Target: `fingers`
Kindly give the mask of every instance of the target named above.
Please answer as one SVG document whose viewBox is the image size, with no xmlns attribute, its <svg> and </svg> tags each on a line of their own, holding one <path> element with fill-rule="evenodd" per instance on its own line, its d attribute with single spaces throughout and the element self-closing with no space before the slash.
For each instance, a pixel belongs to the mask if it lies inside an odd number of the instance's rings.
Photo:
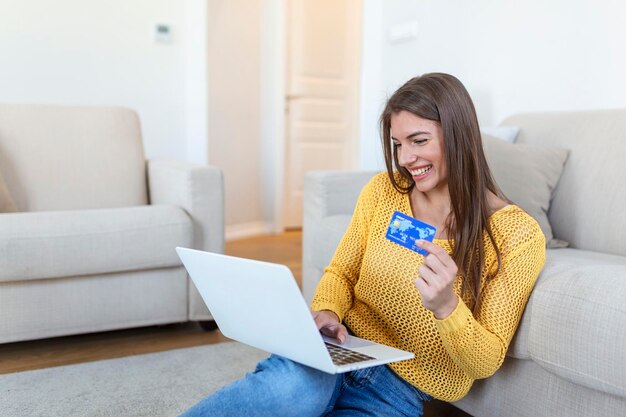
<svg viewBox="0 0 626 417">
<path fill-rule="evenodd" d="M 424 249 L 429 252 L 424 258 L 423 264 L 418 268 L 419 276 L 413 281 L 415 288 L 420 292 L 422 303 L 425 307 L 433 312 L 437 318 L 446 317 L 452 311 L 451 307 L 456 306 L 457 298 L 454 292 L 454 283 L 458 270 L 456 263 L 444 249 L 437 245 L 430 242 L 421 240 L 417 242 L 419 247 Z"/>
<path fill-rule="evenodd" d="M 437 282 L 437 275 L 433 270 L 428 267 L 424 265 L 421 265 L 418 269 L 419 275 L 418 279 L 420 279 L 426 283 L 426 285 L 431 286 Z"/>
<path fill-rule="evenodd" d="M 428 283 L 421 275 L 417 278 L 413 280 L 413 283 L 416 288 L 422 296 L 423 298 L 428 297 L 431 291 L 431 289 Z"/>
<path fill-rule="evenodd" d="M 423 297 L 430 298 L 436 295 L 448 287 L 452 288 L 451 285 L 453 281 L 453 278 L 435 272 L 426 266 L 422 264 L 419 268 L 419 276 L 414 280 L 414 284 Z"/>
<path fill-rule="evenodd" d="M 431 242 L 424 240 L 416 240 L 417 246 L 427 251 L 431 254 L 438 258 L 441 263 L 445 266 L 449 265 L 450 261 L 452 261 L 449 254 L 441 247 Z"/>
<path fill-rule="evenodd" d="M 442 279 L 447 281 L 446 277 L 448 276 L 445 265 L 433 254 L 428 254 L 425 258 L 423 264 L 418 268 L 419 276 L 427 285 L 431 286 L 441 284 Z"/>
<path fill-rule="evenodd" d="M 320 332 L 326 336 L 336 339 L 341 343 L 344 343 L 347 339 L 348 333 L 346 327 L 341 324 L 337 324 L 328 326 L 320 328 Z"/>
<path fill-rule="evenodd" d="M 338 339 L 340 343 L 346 342 L 348 334 L 346 327 L 341 324 L 337 315 L 333 312 L 329 310 L 323 310 L 321 311 L 313 311 L 312 314 L 316 325 L 319 331 L 326 336 Z"/>
<path fill-rule="evenodd" d="M 428 286 L 438 289 L 451 285 L 455 279 L 457 270 L 456 266 L 449 268 L 442 264 L 436 257 L 431 254 L 429 254 L 425 259 L 423 264 L 419 266 L 418 270 L 419 274 L 419 279 L 423 280 Z"/>
<path fill-rule="evenodd" d="M 441 247 L 431 242 L 423 240 L 417 240 L 417 246 L 430 252 L 425 258 L 424 264 L 426 265 L 435 272 L 440 273 L 446 270 L 452 275 L 456 275 L 458 271 L 458 268 L 456 264 L 449 254 Z"/>
<path fill-rule="evenodd" d="M 429 254 L 425 257 L 423 265 L 433 272 L 440 272 L 446 269 L 446 267 L 443 263 L 438 257 L 431 253 L 432 254 Z"/>
<path fill-rule="evenodd" d="M 312 315 L 319 331 L 323 327 L 328 326 L 339 323 L 339 319 L 337 315 L 333 312 L 328 310 L 324 310 L 320 311 L 312 311 Z"/>
</svg>

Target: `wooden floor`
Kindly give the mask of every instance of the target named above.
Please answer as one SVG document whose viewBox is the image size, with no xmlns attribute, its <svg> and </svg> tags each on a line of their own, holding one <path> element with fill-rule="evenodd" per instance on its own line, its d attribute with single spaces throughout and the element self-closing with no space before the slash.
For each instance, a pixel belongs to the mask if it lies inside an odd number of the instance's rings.
<svg viewBox="0 0 626 417">
<path fill-rule="evenodd" d="M 176 324 L 55 338 L 6 344 L 0 344 L 0 374 L 16 372 L 127 356 L 228 341 L 218 330 L 206 332 L 195 323 Z M 279 235 L 266 236 L 227 242 L 225 252 L 231 255 L 285 264 L 291 269 L 300 285 L 302 272 L 301 263 L 301 231 L 289 231 Z M 434 402 L 429 404 L 424 417 L 471 417 L 466 414 L 444 403 Z"/>
</svg>

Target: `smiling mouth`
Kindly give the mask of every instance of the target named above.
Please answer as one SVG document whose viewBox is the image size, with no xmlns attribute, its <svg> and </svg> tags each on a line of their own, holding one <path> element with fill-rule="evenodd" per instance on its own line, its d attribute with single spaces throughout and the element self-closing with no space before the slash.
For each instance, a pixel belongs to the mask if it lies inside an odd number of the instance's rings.
<svg viewBox="0 0 626 417">
<path fill-rule="evenodd" d="M 430 171 L 433 167 L 434 166 L 430 165 L 419 169 L 412 169 L 414 170 L 409 169 L 409 173 L 410 172 L 412 176 L 420 176 L 425 174 Z"/>
</svg>

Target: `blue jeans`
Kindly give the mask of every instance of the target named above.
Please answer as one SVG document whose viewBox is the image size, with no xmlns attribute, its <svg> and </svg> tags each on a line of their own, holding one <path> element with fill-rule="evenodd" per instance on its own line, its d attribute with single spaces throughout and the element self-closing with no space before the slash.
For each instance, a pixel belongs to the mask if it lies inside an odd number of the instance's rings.
<svg viewBox="0 0 626 417">
<path fill-rule="evenodd" d="M 180 417 L 213 416 L 275 416 L 280 417 L 295 416 L 299 417 L 316 416 L 423 416 L 423 402 L 432 398 L 398 377 L 388 366 L 379 366 L 337 375 L 328 374 L 300 364 L 279 356 L 273 355 L 258 364 L 256 370 L 243 378 L 223 388 L 186 411 Z"/>
</svg>

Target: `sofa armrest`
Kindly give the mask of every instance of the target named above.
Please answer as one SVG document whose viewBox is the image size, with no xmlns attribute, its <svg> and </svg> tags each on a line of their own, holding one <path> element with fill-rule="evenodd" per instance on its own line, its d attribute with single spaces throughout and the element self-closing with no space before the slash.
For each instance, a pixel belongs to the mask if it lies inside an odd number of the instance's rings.
<svg viewBox="0 0 626 417">
<path fill-rule="evenodd" d="M 179 161 L 148 160 L 148 183 L 150 204 L 167 204 L 184 208 L 192 219 L 194 230 L 194 248 L 211 252 L 224 253 L 224 189 L 222 172 L 218 168 L 187 163 Z"/>
<path fill-rule="evenodd" d="M 149 160 L 147 165 L 148 173 L 148 183 L 150 204 L 168 204 L 178 206 L 186 210 L 192 220 L 193 230 L 193 247 L 196 249 L 220 253 L 224 253 L 224 189 L 222 172 L 216 167 L 197 165 L 179 161 Z M 194 285 L 190 281 L 189 292 L 189 320 L 208 320 L 212 318 L 206 306 L 200 297 Z"/>
<path fill-rule="evenodd" d="M 319 258 L 318 253 L 321 249 L 317 243 L 324 237 L 318 235 L 326 230 L 322 225 L 325 219 L 335 216 L 344 215 L 351 216 L 362 188 L 378 171 L 310 171 L 305 174 L 304 187 L 303 249 L 302 280 L 302 289 L 305 300 L 310 302 L 323 271 L 315 264 L 314 259 Z"/>
</svg>

